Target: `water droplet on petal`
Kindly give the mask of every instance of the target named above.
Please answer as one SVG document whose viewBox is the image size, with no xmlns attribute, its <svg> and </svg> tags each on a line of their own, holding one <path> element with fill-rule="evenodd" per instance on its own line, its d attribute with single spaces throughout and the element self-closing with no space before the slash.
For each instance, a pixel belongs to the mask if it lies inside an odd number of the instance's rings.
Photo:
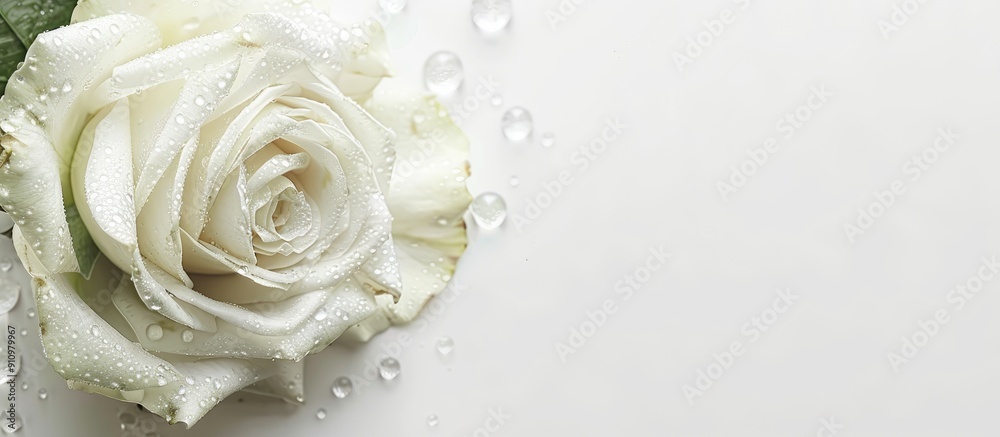
<svg viewBox="0 0 1000 437">
<path fill-rule="evenodd" d="M 162 327 L 158 324 L 153 324 L 147 325 L 146 332 L 146 336 L 151 340 L 155 341 L 160 340 L 163 336 L 163 331 Z"/>
<path fill-rule="evenodd" d="M 470 205 L 470 210 L 476 222 L 481 228 L 489 230 L 498 228 L 505 220 L 507 216 L 507 207 L 505 201 L 500 195 L 490 192 L 479 194 Z"/>
<path fill-rule="evenodd" d="M 188 329 L 185 329 L 182 333 L 182 341 L 186 343 L 188 343 L 192 342 L 194 338 L 194 332 Z"/>
<path fill-rule="evenodd" d="M 394 380 L 400 373 L 400 363 L 394 358 L 390 357 L 380 361 L 378 368 L 381 378 L 388 381 Z"/>
<path fill-rule="evenodd" d="M 92 325 L 91 330 L 90 328 L 90 333 L 95 336 L 99 336 L 100 334 L 100 328 L 96 325 Z"/>
<path fill-rule="evenodd" d="M 436 342 L 436 348 L 438 352 L 442 355 L 448 355 L 453 350 L 454 346 L 454 342 L 451 338 L 446 336 L 441 336 Z"/>
<path fill-rule="evenodd" d="M 506 138 L 513 141 L 519 141 L 525 139 L 531 134 L 533 127 L 533 120 L 531 114 L 526 109 L 519 107 L 513 107 L 506 111 L 502 119 L 502 130 Z"/>
<path fill-rule="evenodd" d="M 335 397 L 342 399 L 348 396 L 353 390 L 353 384 L 349 377 L 338 377 L 334 382 L 331 388 L 331 390 Z"/>
<path fill-rule="evenodd" d="M 427 89 L 439 95 L 446 95 L 455 92 L 461 85 L 464 79 L 464 73 L 462 64 L 460 60 L 455 54 L 445 51 L 440 51 L 430 56 L 426 62 L 424 68 L 424 78 Z"/>
</svg>

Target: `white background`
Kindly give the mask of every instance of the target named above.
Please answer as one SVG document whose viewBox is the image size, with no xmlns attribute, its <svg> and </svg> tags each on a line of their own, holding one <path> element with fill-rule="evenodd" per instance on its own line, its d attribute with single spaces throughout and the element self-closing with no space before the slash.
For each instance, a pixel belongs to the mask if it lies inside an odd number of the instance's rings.
<svg viewBox="0 0 1000 437">
<path fill-rule="evenodd" d="M 390 25 L 395 68 L 400 80 L 419 86 L 425 57 L 442 48 L 459 54 L 466 68 L 465 94 L 449 103 L 456 108 L 488 75 L 501 83 L 502 107 L 478 100 L 462 124 L 472 141 L 472 192 L 496 191 L 506 198 L 512 215 L 525 216 L 531 202 L 547 204 L 531 222 L 517 227 L 511 219 L 497 232 L 470 230 L 473 241 L 456 274 L 462 293 L 425 324 L 395 329 L 362 346 L 337 345 L 307 360 L 307 405 L 298 407 L 251 398 L 226 400 L 189 432 L 157 421 L 162 436 L 283 435 L 403 436 L 474 435 L 496 409 L 509 416 L 492 436 L 604 435 L 815 435 L 833 418 L 838 436 L 996 435 L 994 418 L 1000 405 L 1000 280 L 989 282 L 961 309 L 948 300 L 949 291 L 976 275 L 982 259 L 1000 252 L 999 108 L 1000 2 L 928 0 L 886 39 L 879 27 L 903 0 L 753 0 L 746 4 L 729 1 L 585 1 L 553 28 L 545 14 L 559 7 L 558 0 L 515 1 L 513 22 L 503 34 L 485 38 L 471 25 L 469 0 L 414 0 Z M 19 393 L 18 408 L 27 436 L 117 436 L 117 412 L 134 406 L 69 390 L 54 372 L 44 366 Z M 390 384 L 377 380 L 343 400 L 332 397 L 329 386 L 338 375 L 361 375 L 384 348 L 391 349 L 402 331 L 416 339 L 398 352 L 403 374 Z M 716 186 L 771 137 L 781 148 L 725 200 Z M 505 141 L 498 128 L 502 111 L 513 104 L 527 107 L 535 117 L 535 136 L 522 144 Z M 555 348 L 610 298 L 620 309 L 564 361 Z M 843 229 L 898 179 L 906 189 L 853 244 Z M 746 352 L 691 403 L 683 391 L 734 341 Z M 614 285 L 644 265 L 651 249 L 662 247 L 674 256 L 627 301 Z M 909 362 L 894 368 L 888 359 L 939 309 L 949 318 Z M 673 58 L 728 8 L 736 18 L 681 71 Z M 914 181 L 903 167 L 934 144 L 938 129 L 950 127 L 961 137 Z M 775 123 L 807 102 L 814 86 L 834 94 L 788 139 Z M 779 288 L 799 297 L 757 341 L 741 328 L 771 307 Z M 577 159 L 603 131 L 607 119 L 617 117 L 627 128 L 582 171 Z M 25 315 L 31 304 L 27 291 L 11 316 L 15 326 L 30 328 L 22 348 L 38 351 L 37 329 Z M 573 178 L 549 204 L 544 185 L 566 170 Z M 455 339 L 455 352 L 442 359 L 432 345 L 443 334 Z M 551 149 L 539 146 L 541 132 L 554 132 L 558 142 Z M 436 429 L 425 425 L 429 413 L 441 418 Z M 51 394 L 44 402 L 36 397 L 40 386 Z M 322 422 L 314 416 L 320 407 L 330 413 Z"/>
</svg>

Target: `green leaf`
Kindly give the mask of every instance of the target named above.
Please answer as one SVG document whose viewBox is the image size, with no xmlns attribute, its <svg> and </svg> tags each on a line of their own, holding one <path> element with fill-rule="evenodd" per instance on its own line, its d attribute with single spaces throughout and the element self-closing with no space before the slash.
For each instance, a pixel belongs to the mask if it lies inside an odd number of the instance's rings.
<svg viewBox="0 0 1000 437">
<path fill-rule="evenodd" d="M 72 12 L 76 5 L 76 0 L 0 0 L 0 15 L 3 19 L 13 30 L 25 47 L 29 47 L 38 34 L 70 23 Z"/>
<path fill-rule="evenodd" d="M 89 278 L 96 260 L 100 252 L 86 228 L 75 206 L 68 206 L 66 209 L 67 220 L 72 241 L 80 269 L 84 278 Z"/>
<path fill-rule="evenodd" d="M 24 60 L 27 50 L 38 34 L 64 25 L 68 24 L 77 0 L 0 0 L 0 83 L 0 95 L 20 62 Z"/>
<path fill-rule="evenodd" d="M 0 20 L 0 81 L 3 81 L 2 86 L 5 87 L 7 82 L 19 63 L 24 60 L 26 53 L 26 48 L 8 24 L 4 21 Z"/>
</svg>

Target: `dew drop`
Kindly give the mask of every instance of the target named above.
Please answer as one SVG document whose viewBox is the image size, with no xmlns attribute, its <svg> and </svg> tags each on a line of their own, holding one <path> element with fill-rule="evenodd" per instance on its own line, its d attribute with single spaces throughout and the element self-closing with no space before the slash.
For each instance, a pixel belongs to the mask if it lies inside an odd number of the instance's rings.
<svg viewBox="0 0 1000 437">
<path fill-rule="evenodd" d="M 493 32 L 498 31 L 506 27 L 512 18 L 512 6 L 510 0 L 473 0 L 472 5 L 472 20 L 478 28 L 485 32 Z"/>
<path fill-rule="evenodd" d="M 194 338 L 194 332 L 188 329 L 185 329 L 181 334 L 183 342 L 188 343 L 192 342 Z"/>
<path fill-rule="evenodd" d="M 378 368 L 381 378 L 388 381 L 394 380 L 400 373 L 400 363 L 394 358 L 390 357 L 380 361 Z"/>
<path fill-rule="evenodd" d="M 331 388 L 331 390 L 335 397 L 342 399 L 350 395 L 353 390 L 353 384 L 349 377 L 338 377 L 334 382 Z"/>
<path fill-rule="evenodd" d="M 392 14 L 397 14 L 401 12 L 405 7 L 407 3 L 407 0 L 379 0 L 379 4 L 381 8 L 388 12 Z"/>
<path fill-rule="evenodd" d="M 427 416 L 427 420 L 426 422 L 429 427 L 435 427 L 438 425 L 439 421 L 438 417 L 434 414 L 431 414 Z"/>
<path fill-rule="evenodd" d="M 498 94 L 495 94 L 491 97 L 490 102 L 494 107 L 498 107 L 502 105 L 503 103 L 503 99 L 502 95 Z"/>
<path fill-rule="evenodd" d="M 541 142 L 542 146 L 547 148 L 552 147 L 555 143 L 555 139 L 554 135 L 550 132 L 542 133 Z"/>
<path fill-rule="evenodd" d="M 42 388 L 43 389 L 39 389 L 38 394 L 39 399 L 42 400 L 46 400 L 48 397 L 48 393 L 46 389 Z"/>
<path fill-rule="evenodd" d="M 513 141 L 520 141 L 525 139 L 531 134 L 533 127 L 533 120 L 531 114 L 525 109 L 521 107 L 513 107 L 506 111 L 502 119 L 501 127 L 506 138 Z"/>
<path fill-rule="evenodd" d="M 470 210 L 476 222 L 481 228 L 489 230 L 498 228 L 505 220 L 507 216 L 507 207 L 505 201 L 500 195 L 490 192 L 479 194 L 470 205 Z"/>
<path fill-rule="evenodd" d="M 323 309 L 319 309 L 315 314 L 314 316 L 315 320 L 319 321 L 323 321 L 324 320 L 328 317 L 328 313 L 324 310 Z"/>
<path fill-rule="evenodd" d="M 439 51 L 428 58 L 424 66 L 424 78 L 427 89 L 439 95 L 445 95 L 453 93 L 460 87 L 464 79 L 464 73 L 462 64 L 459 58 L 453 53 L 446 51 Z"/>
<path fill-rule="evenodd" d="M 316 416 L 318 420 L 324 420 L 327 416 L 327 412 L 325 409 L 321 408 L 316 412 Z"/>
<path fill-rule="evenodd" d="M 16 304 L 21 293 L 21 286 L 15 282 L 5 277 L 0 277 L 0 314 L 4 314 L 10 311 Z"/>
<path fill-rule="evenodd" d="M 200 107 L 204 107 L 206 105 L 206 101 L 204 97 L 200 95 L 199 95 L 194 98 L 194 104 Z"/>
<path fill-rule="evenodd" d="M 91 330 L 90 328 L 90 333 L 95 336 L 99 336 L 100 334 L 100 328 L 96 325 L 92 325 Z"/>
<path fill-rule="evenodd" d="M 435 345 L 438 352 L 443 356 L 447 355 L 451 353 L 454 347 L 454 342 L 451 338 L 446 336 L 441 336 L 443 337 L 438 338 Z"/>
<path fill-rule="evenodd" d="M 146 330 L 146 334 L 149 339 L 153 341 L 159 341 L 163 336 L 163 331 L 162 327 L 158 324 L 153 323 L 147 326 Z"/>
<path fill-rule="evenodd" d="M 138 417 L 132 412 L 123 410 L 119 412 L 118 417 L 119 422 L 122 430 L 131 429 L 137 425 L 138 421 Z"/>
</svg>

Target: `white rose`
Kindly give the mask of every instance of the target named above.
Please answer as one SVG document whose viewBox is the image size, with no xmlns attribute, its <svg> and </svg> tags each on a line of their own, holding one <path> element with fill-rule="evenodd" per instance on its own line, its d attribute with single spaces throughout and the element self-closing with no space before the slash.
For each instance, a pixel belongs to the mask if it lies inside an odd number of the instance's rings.
<svg viewBox="0 0 1000 437">
<path fill-rule="evenodd" d="M 467 206 L 467 140 L 431 97 L 372 91 L 387 71 L 381 27 L 374 23 L 342 28 L 330 18 L 328 5 L 297 2 L 202 2 L 85 0 L 74 11 L 73 24 L 39 35 L 0 101 L 0 162 L 0 203 L 16 221 L 14 236 L 19 255 L 32 275 L 43 345 L 53 367 L 74 388 L 140 404 L 171 422 L 195 423 L 223 398 L 242 389 L 302 402 L 302 358 L 323 348 L 347 330 L 363 340 L 393 323 L 411 321 L 430 297 L 444 289 L 467 242 L 462 214 Z"/>
</svg>

